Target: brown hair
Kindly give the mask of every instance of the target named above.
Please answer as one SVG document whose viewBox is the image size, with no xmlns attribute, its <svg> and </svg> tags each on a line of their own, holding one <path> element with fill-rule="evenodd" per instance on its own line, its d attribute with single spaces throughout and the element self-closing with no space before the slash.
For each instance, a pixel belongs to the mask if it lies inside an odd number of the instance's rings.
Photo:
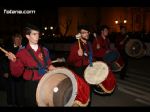
<svg viewBox="0 0 150 112">
<path fill-rule="evenodd" d="M 40 31 L 36 26 L 32 25 L 29 25 L 25 27 L 23 32 L 25 36 L 26 35 L 30 35 L 32 29 L 33 30 L 40 32 Z"/>
<path fill-rule="evenodd" d="M 13 41 L 15 38 L 19 38 L 22 39 L 22 35 L 18 33 L 17 33 L 13 35 L 12 36 Z"/>
</svg>

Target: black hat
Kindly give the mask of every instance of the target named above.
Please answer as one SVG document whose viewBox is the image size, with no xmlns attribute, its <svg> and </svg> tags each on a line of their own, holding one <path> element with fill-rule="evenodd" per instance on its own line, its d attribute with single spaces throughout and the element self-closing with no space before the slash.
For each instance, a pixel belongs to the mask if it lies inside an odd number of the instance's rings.
<svg viewBox="0 0 150 112">
<path fill-rule="evenodd" d="M 85 30 L 90 31 L 90 29 L 88 25 L 81 25 L 79 26 L 78 27 L 78 31 L 81 31 L 82 29 Z"/>
</svg>

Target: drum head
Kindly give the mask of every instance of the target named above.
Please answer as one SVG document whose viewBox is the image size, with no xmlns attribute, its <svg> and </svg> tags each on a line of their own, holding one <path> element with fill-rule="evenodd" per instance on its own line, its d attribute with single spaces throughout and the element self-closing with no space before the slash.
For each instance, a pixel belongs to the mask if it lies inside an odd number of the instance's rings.
<svg viewBox="0 0 150 112">
<path fill-rule="evenodd" d="M 142 42 L 140 40 L 136 39 L 130 39 L 125 45 L 125 51 L 128 56 L 137 58 L 140 57 L 144 56 L 144 52 L 142 51 L 144 51 Z"/>
<path fill-rule="evenodd" d="M 58 68 L 54 70 L 48 72 L 43 76 L 38 84 L 36 92 L 36 99 L 38 106 L 68 106 L 72 106 L 75 100 L 77 93 L 77 84 L 76 79 L 73 73 L 69 70 L 65 68 Z"/>
<path fill-rule="evenodd" d="M 84 77 L 87 82 L 87 83 L 91 84 L 95 85 L 93 84 L 98 84 L 104 81 L 107 77 L 109 73 L 109 69 L 107 65 L 103 62 L 101 61 L 96 61 L 98 62 L 93 62 L 93 66 L 91 68 L 90 64 L 85 70 L 84 73 Z"/>
</svg>

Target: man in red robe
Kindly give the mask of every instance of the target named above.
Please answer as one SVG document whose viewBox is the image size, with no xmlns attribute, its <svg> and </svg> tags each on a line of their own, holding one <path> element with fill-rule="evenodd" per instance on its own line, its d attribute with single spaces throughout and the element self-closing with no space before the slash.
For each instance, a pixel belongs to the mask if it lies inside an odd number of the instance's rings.
<svg viewBox="0 0 150 112">
<path fill-rule="evenodd" d="M 90 33 L 90 30 L 88 26 L 86 25 L 81 25 L 81 27 L 80 25 L 78 29 L 79 31 L 78 38 L 79 40 L 72 44 L 70 51 L 70 53 L 68 57 L 67 62 L 70 68 L 80 77 L 84 79 L 84 72 L 86 68 L 88 65 L 92 66 L 93 56 L 91 43 L 88 41 Z M 92 96 L 92 91 L 90 94 L 90 102 L 88 106 L 92 105 L 91 104 Z M 90 89 L 92 89 L 91 87 Z M 87 91 L 88 93 L 88 90 Z"/>
<path fill-rule="evenodd" d="M 90 64 L 91 61 L 92 63 L 92 50 L 91 43 L 88 41 L 90 33 L 88 26 L 84 25 L 80 25 L 82 26 L 79 26 L 79 33 L 80 37 L 79 37 L 80 39 L 71 45 L 70 53 L 68 57 L 67 61 L 70 66 L 72 66 L 72 68 L 76 73 L 82 77 L 84 76 L 84 71 L 86 67 Z"/>
<path fill-rule="evenodd" d="M 51 58 L 50 60 L 48 49 L 39 45 L 38 43 L 39 37 L 39 30 L 36 26 L 30 25 L 28 25 L 24 30 L 25 35 L 28 40 L 28 42 L 27 46 L 19 51 L 18 51 L 16 55 L 11 52 L 6 53 L 6 57 L 7 55 L 9 60 L 10 58 L 10 66 L 11 74 L 16 77 L 24 76 L 23 77 L 24 81 L 24 98 L 25 106 L 36 106 L 36 91 L 37 85 L 39 81 L 46 72 L 47 70 L 51 70 L 56 68 L 51 64 Z"/>
<path fill-rule="evenodd" d="M 100 35 L 96 37 L 95 38 L 93 41 L 92 47 L 93 49 L 93 56 L 98 60 L 103 60 L 103 58 L 107 52 L 108 53 L 110 50 L 110 44 L 109 40 L 107 36 L 108 36 L 108 27 L 104 25 L 104 26 L 101 27 L 100 31 Z"/>
<path fill-rule="evenodd" d="M 121 71 L 120 73 L 120 77 L 121 79 L 125 79 L 126 76 L 127 78 L 127 71 L 128 61 L 128 57 L 126 53 L 125 52 L 125 45 L 127 41 L 129 38 L 128 34 L 127 33 L 126 27 L 124 26 L 120 26 L 120 33 L 118 33 L 118 35 L 116 37 L 115 42 L 115 46 L 118 50 L 121 56 L 123 57 L 124 61 L 124 67 Z"/>
</svg>

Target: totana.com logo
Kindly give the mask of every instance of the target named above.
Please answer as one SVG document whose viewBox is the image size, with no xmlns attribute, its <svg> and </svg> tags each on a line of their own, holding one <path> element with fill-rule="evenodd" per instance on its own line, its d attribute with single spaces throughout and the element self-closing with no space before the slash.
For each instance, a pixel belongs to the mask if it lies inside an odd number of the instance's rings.
<svg viewBox="0 0 150 112">
<path fill-rule="evenodd" d="M 34 10 L 16 10 L 8 9 L 4 9 L 4 14 L 35 14 L 37 12 Z"/>
</svg>

